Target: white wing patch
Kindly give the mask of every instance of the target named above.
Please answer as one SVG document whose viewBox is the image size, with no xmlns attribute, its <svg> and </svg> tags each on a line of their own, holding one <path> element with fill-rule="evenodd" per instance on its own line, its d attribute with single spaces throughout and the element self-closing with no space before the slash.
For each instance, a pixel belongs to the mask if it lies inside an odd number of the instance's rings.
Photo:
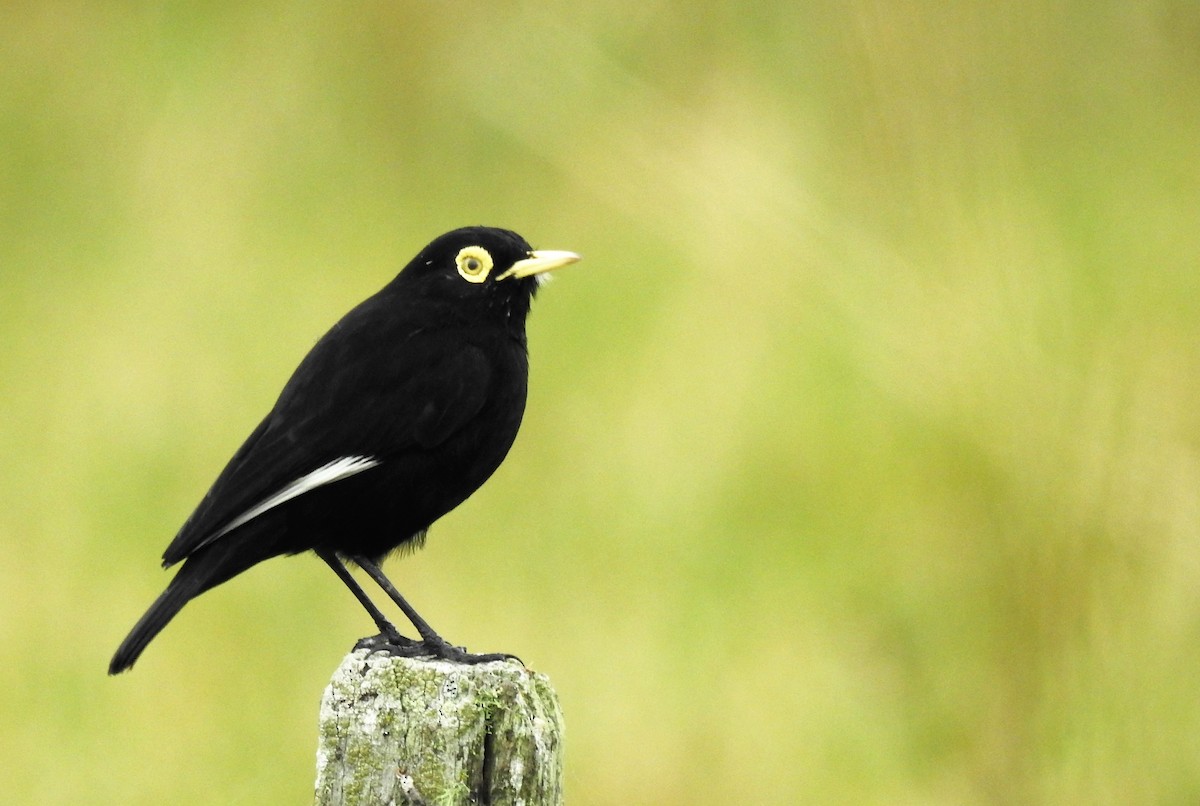
<svg viewBox="0 0 1200 806">
<path fill-rule="evenodd" d="M 349 477 L 379 465 L 381 460 L 368 456 L 350 456 L 337 459 L 297 479 L 235 518 L 210 538 L 206 543 L 216 539 L 270 510 L 311 490 Z"/>
</svg>

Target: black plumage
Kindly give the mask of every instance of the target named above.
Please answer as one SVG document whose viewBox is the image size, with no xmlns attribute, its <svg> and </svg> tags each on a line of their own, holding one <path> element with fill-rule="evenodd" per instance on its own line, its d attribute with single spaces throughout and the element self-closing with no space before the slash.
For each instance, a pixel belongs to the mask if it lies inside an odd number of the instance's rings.
<svg viewBox="0 0 1200 806">
<path fill-rule="evenodd" d="M 525 321 L 543 273 L 578 260 L 572 252 L 536 252 L 516 232 L 473 226 L 448 233 L 431 242 L 386 287 L 351 310 L 308 353 L 285 386 L 273 408 L 236 453 L 163 554 L 164 567 L 183 562 L 178 573 L 117 650 L 108 669 L 111 675 L 130 668 L 147 645 L 189 600 L 268 558 L 312 550 L 329 564 L 371 614 L 382 634 L 374 644 L 393 651 L 473 662 L 499 656 L 472 655 L 443 641 L 408 605 L 378 568 L 384 556 L 403 545 L 419 545 L 431 524 L 467 498 L 494 472 L 512 446 L 524 413 L 528 375 Z M 420 642 L 402 637 L 349 575 L 343 560 L 358 563 L 383 587 L 418 629 Z"/>
</svg>

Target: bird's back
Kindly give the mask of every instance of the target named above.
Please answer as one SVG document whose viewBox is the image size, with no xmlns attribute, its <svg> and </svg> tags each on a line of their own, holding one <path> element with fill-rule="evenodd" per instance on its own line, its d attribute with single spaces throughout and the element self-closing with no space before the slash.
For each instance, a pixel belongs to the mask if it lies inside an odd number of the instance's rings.
<svg viewBox="0 0 1200 806">
<path fill-rule="evenodd" d="M 523 415 L 527 390 L 528 364 L 523 331 L 436 320 L 429 309 L 387 311 L 384 306 L 396 304 L 381 294 L 354 309 L 314 346 L 284 388 L 273 409 L 232 458 L 163 556 L 170 565 L 217 541 L 235 537 L 246 525 L 229 526 L 273 495 L 332 463 L 360 458 L 376 463 L 370 468 L 306 492 L 259 515 L 255 539 L 272 554 L 294 553 L 330 544 L 343 554 L 381 555 L 413 538 L 464 500 L 492 474 L 513 443 Z"/>
</svg>

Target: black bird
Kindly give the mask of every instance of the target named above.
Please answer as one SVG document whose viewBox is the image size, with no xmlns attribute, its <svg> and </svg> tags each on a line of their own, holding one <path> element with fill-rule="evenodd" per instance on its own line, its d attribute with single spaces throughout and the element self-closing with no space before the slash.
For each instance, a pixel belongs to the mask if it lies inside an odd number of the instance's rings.
<svg viewBox="0 0 1200 806">
<path fill-rule="evenodd" d="M 163 554 L 164 568 L 183 561 L 179 571 L 117 650 L 108 668 L 111 675 L 130 668 L 148 644 L 188 601 L 268 558 L 312 550 L 329 565 L 371 615 L 382 635 L 370 644 L 399 654 L 426 655 L 470 663 L 510 656 L 471 654 L 444 641 L 411 607 L 379 569 L 383 557 L 401 546 L 419 547 L 432 523 L 466 499 L 497 469 L 516 437 L 526 402 L 528 366 L 525 320 L 544 273 L 580 259 L 568 251 L 535 251 L 516 232 L 474 226 L 452 231 L 431 242 L 383 289 L 351 310 L 313 347 L 286 384 L 273 408 L 238 450 Z M 359 587 L 344 564 L 347 559 L 362 567 L 396 603 L 419 632 L 419 642 L 403 637 Z"/>
</svg>

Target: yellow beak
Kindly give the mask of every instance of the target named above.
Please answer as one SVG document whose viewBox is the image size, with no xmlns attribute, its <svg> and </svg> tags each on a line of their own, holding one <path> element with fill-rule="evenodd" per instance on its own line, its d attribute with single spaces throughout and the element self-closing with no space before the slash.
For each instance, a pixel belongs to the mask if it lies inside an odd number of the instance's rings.
<svg viewBox="0 0 1200 806">
<path fill-rule="evenodd" d="M 553 250 L 538 250 L 530 252 L 528 257 L 516 262 L 507 270 L 496 277 L 496 281 L 512 278 L 523 278 L 551 271 L 579 261 L 582 257 L 574 252 Z"/>
</svg>

